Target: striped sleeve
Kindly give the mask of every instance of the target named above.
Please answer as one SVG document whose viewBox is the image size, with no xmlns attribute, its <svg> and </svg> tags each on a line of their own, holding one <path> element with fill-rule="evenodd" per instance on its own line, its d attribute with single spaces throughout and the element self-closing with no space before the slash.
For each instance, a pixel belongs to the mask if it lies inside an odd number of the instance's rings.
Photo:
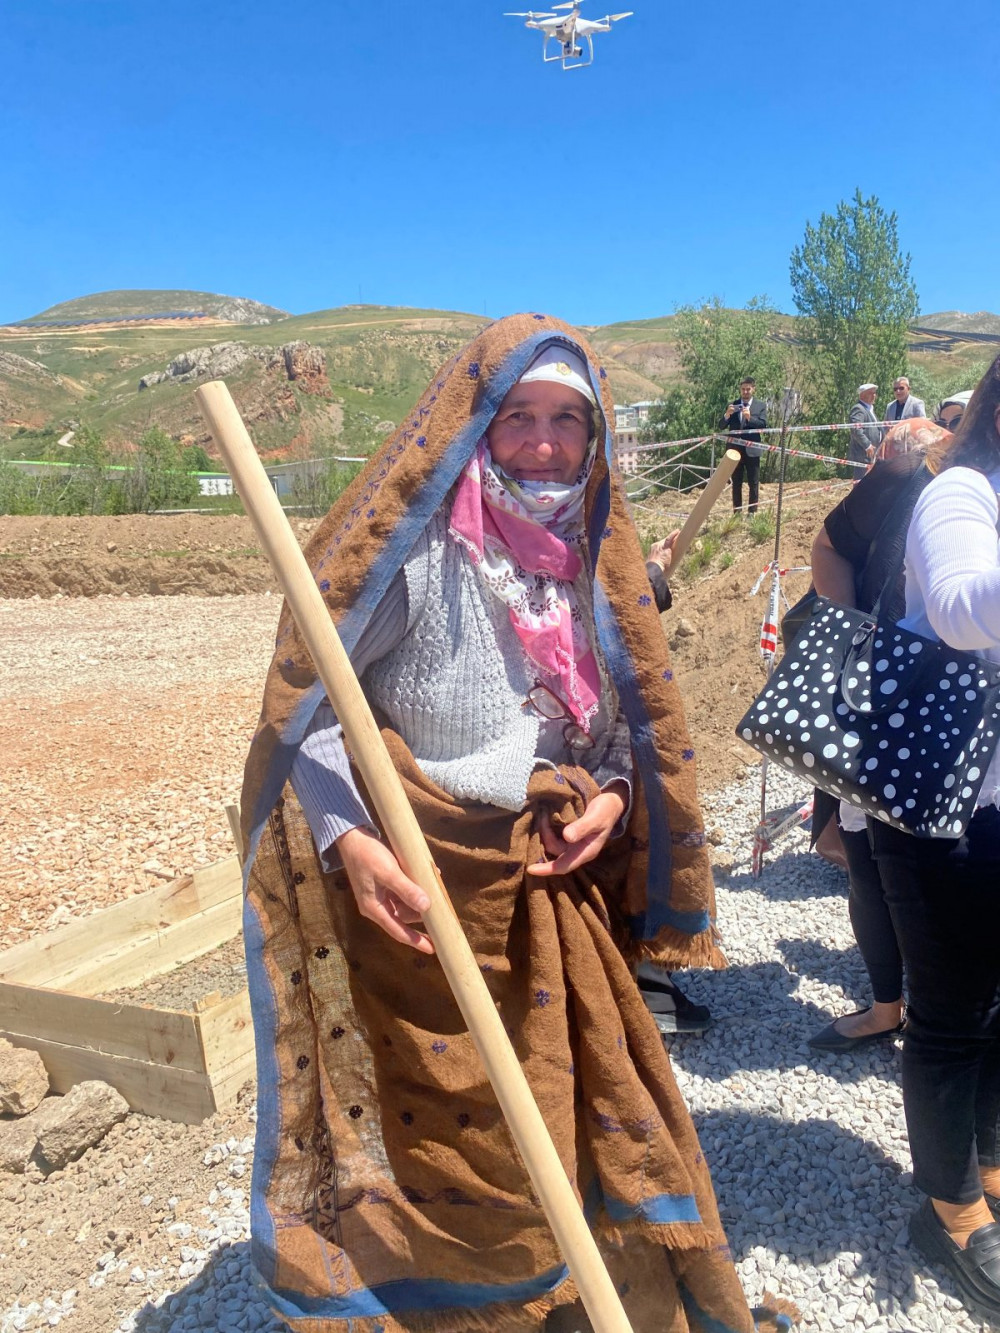
<svg viewBox="0 0 1000 1333">
<path fill-rule="evenodd" d="M 351 772 L 340 724 L 331 705 L 325 698 L 316 710 L 292 765 L 290 780 L 307 820 L 325 870 L 334 870 L 340 865 L 334 845 L 337 839 L 352 828 L 363 826 L 374 830 L 374 824 L 359 794 Z M 401 571 L 394 579 L 350 655 L 355 672 L 360 678 L 368 667 L 398 645 L 406 631 L 408 611 L 405 576 Z"/>
</svg>

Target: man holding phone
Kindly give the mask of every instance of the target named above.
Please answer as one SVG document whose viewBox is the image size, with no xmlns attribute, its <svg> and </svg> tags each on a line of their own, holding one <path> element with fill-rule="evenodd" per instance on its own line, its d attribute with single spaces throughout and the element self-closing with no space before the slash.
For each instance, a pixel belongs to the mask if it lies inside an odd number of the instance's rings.
<svg viewBox="0 0 1000 1333">
<path fill-rule="evenodd" d="M 740 455 L 740 461 L 732 475 L 732 499 L 734 512 L 741 513 L 743 481 L 745 475 L 748 487 L 748 514 L 753 515 L 758 507 L 760 460 L 763 451 L 759 432 L 767 427 L 765 404 L 754 398 L 755 379 L 748 375 L 740 382 L 740 397 L 728 404 L 720 425 L 731 432 L 739 432 L 731 445 Z"/>
</svg>

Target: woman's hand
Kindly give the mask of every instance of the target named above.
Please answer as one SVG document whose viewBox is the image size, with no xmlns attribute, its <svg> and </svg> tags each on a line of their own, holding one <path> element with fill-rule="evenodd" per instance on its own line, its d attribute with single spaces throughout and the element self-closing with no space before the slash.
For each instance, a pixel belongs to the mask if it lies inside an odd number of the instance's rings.
<svg viewBox="0 0 1000 1333">
<path fill-rule="evenodd" d="M 670 571 L 674 546 L 680 533 L 680 529 L 675 529 L 660 541 L 653 544 L 650 549 L 647 559 L 658 564 L 665 574 Z"/>
<path fill-rule="evenodd" d="M 352 887 L 359 911 L 392 938 L 427 954 L 434 954 L 434 946 L 427 936 L 413 928 L 413 923 L 418 922 L 429 906 L 429 900 L 424 890 L 405 875 L 391 850 L 367 829 L 356 827 L 339 837 L 336 844 Z"/>
<path fill-rule="evenodd" d="M 626 807 L 628 789 L 625 783 L 615 782 L 592 798 L 582 816 L 564 827 L 561 836 L 555 832 L 547 812 L 541 812 L 538 825 L 540 837 L 546 852 L 555 859 L 527 867 L 527 874 L 539 876 L 567 874 L 595 858 L 601 851 Z"/>
</svg>

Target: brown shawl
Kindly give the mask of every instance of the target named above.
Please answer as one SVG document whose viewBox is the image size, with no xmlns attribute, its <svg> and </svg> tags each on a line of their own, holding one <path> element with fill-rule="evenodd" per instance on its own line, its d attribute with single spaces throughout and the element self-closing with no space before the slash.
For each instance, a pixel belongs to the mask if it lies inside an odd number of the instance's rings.
<svg viewBox="0 0 1000 1333">
<path fill-rule="evenodd" d="M 357 913 L 345 875 L 324 873 L 286 774 L 323 689 L 285 608 L 259 726 L 247 764 L 243 802 L 248 858 L 246 937 L 258 1052 L 259 1115 L 253 1186 L 254 1259 L 277 1310 L 298 1329 L 395 1333 L 419 1329 L 461 1333 L 473 1327 L 528 1329 L 575 1293 L 438 963 L 392 941 Z M 626 956 L 719 966 L 711 922 L 712 886 L 681 704 L 620 482 L 609 474 L 610 429 L 589 486 L 586 506 L 598 639 L 630 723 L 637 772 L 630 830 L 578 873 L 542 881 L 524 875 L 524 866 L 541 855 L 535 819 L 546 808 L 556 824 L 578 817 L 597 786 L 582 769 L 536 771 L 521 813 L 457 802 L 424 777 L 402 739 L 386 728 L 384 737 L 561 1156 L 604 1245 L 637 1333 L 752 1329 L 720 1225 L 710 1180 L 659 1035 L 635 987 Z M 614 419 L 605 373 L 583 341 L 560 322 L 530 313 L 492 324 L 439 373 L 403 427 L 376 455 L 319 528 L 307 552 L 312 570 L 349 650 L 426 522 L 444 499 L 508 388 L 546 341 L 564 341 L 586 357 L 607 422 Z"/>
</svg>

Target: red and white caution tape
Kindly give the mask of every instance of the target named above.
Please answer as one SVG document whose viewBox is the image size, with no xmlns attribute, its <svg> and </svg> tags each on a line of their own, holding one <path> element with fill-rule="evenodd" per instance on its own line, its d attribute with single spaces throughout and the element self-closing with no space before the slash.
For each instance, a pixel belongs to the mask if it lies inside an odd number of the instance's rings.
<svg viewBox="0 0 1000 1333">
<path fill-rule="evenodd" d="M 752 873 L 754 878 L 759 878 L 763 870 L 763 858 L 765 853 L 772 850 L 776 841 L 786 833 L 799 826 L 813 815 L 813 799 L 811 795 L 804 803 L 788 814 L 774 814 L 761 820 L 755 831 L 752 852 Z"/>
</svg>

